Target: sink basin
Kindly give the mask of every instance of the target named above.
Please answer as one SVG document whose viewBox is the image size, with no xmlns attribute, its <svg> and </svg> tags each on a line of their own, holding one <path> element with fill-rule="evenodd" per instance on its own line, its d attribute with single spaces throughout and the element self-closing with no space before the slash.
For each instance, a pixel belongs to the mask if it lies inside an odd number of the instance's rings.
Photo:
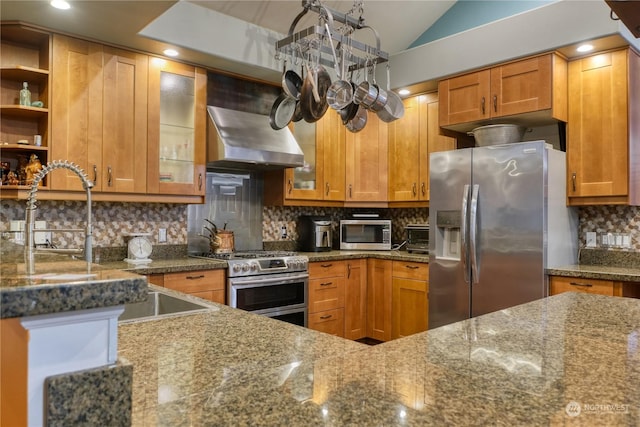
<svg viewBox="0 0 640 427">
<path fill-rule="evenodd" d="M 119 317 L 119 322 L 130 320 L 141 320 L 143 319 L 154 320 L 183 313 L 193 314 L 212 310 L 216 308 L 204 304 L 200 304 L 184 298 L 159 292 L 149 292 L 147 301 L 136 303 L 125 304 L 124 312 Z"/>
</svg>

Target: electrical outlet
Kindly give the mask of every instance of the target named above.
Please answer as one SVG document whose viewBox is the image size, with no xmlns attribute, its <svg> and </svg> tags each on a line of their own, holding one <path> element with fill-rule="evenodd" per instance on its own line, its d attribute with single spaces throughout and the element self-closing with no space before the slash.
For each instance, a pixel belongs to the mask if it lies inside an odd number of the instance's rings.
<svg viewBox="0 0 640 427">
<path fill-rule="evenodd" d="M 37 245 L 45 245 L 51 242 L 51 232 L 34 232 L 34 243 Z M 35 221 L 34 226 L 35 230 L 47 228 L 46 221 Z"/>
<path fill-rule="evenodd" d="M 158 231 L 158 243 L 166 243 L 167 241 L 167 229 L 165 228 L 160 228 Z"/>
</svg>

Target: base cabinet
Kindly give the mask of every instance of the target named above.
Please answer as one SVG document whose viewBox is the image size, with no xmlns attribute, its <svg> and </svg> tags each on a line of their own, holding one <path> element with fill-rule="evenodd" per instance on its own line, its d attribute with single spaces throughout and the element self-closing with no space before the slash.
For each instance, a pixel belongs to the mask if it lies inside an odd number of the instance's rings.
<svg viewBox="0 0 640 427">
<path fill-rule="evenodd" d="M 609 280 L 593 279 L 588 279 L 572 277 L 554 276 L 549 276 L 549 296 L 567 292 L 580 292 L 612 296 L 630 297 L 635 298 L 640 298 L 640 283 L 636 282 L 622 282 Z"/>
<path fill-rule="evenodd" d="M 376 259 L 368 259 L 367 262 L 367 337 L 382 341 L 388 341 L 392 339 L 391 326 L 392 292 L 392 261 Z"/>
<path fill-rule="evenodd" d="M 393 261 L 392 270 L 392 340 L 428 330 L 428 264 L 398 261 Z"/>
<path fill-rule="evenodd" d="M 147 276 L 148 282 L 152 284 L 181 292 L 221 304 L 225 304 L 225 296 L 226 272 L 221 268 L 216 270 L 201 270 L 185 272 L 158 274 L 152 274 Z"/>
<path fill-rule="evenodd" d="M 345 295 L 345 310 L 344 333 L 344 338 L 355 340 L 367 337 L 366 325 L 367 313 L 366 299 L 367 293 L 367 259 L 346 260 Z"/>
</svg>

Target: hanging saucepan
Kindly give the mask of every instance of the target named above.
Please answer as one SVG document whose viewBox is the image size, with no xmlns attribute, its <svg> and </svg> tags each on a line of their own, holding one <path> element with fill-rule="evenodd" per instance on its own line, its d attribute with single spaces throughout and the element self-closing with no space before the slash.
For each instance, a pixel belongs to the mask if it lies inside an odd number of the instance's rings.
<svg viewBox="0 0 640 427">
<path fill-rule="evenodd" d="M 328 107 L 326 96 L 328 89 L 331 84 L 331 79 L 329 74 L 323 66 L 319 64 L 320 58 L 321 42 L 318 48 L 318 57 L 316 65 L 311 69 L 307 63 L 307 74 L 304 82 L 302 86 L 300 98 L 301 108 L 304 120 L 310 123 L 316 122 L 324 115 Z"/>
<path fill-rule="evenodd" d="M 377 112 L 378 117 L 383 121 L 388 123 L 401 118 L 404 114 L 404 105 L 402 100 L 394 91 L 390 90 L 390 68 L 387 63 L 387 101 L 385 105 L 382 109 Z"/>
<path fill-rule="evenodd" d="M 377 112 L 383 109 L 387 102 L 388 98 L 387 92 L 383 89 L 377 85 L 375 78 L 376 69 L 374 61 L 373 74 L 373 85 L 377 92 L 377 97 L 370 106 L 371 111 Z"/>
<path fill-rule="evenodd" d="M 353 96 L 354 103 L 363 105 L 366 108 L 370 108 L 375 101 L 378 95 L 378 91 L 375 85 L 368 81 L 368 75 L 367 64 L 369 61 L 368 59 L 365 64 L 365 80 L 363 81 L 357 86 Z"/>
<path fill-rule="evenodd" d="M 347 125 L 347 124 L 356 114 L 358 110 L 359 106 L 352 101 L 345 107 L 339 111 L 343 124 L 343 125 Z M 352 91 L 355 91 L 356 87 L 355 83 L 352 82 Z"/>
<path fill-rule="evenodd" d="M 361 105 L 353 104 L 357 106 L 357 110 L 353 118 L 350 119 L 345 126 L 350 132 L 355 133 L 359 132 L 366 126 L 368 117 L 368 113 L 366 109 Z"/>
<path fill-rule="evenodd" d="M 282 85 L 283 89 L 286 94 L 290 97 L 296 100 L 300 99 L 300 93 L 303 82 L 301 78 L 294 70 L 290 69 L 283 72 Z M 286 61 L 285 66 L 286 68 Z"/>
<path fill-rule="evenodd" d="M 338 64 L 337 58 L 331 37 L 329 36 L 332 52 L 336 66 L 336 72 L 339 79 L 332 83 L 327 92 L 327 101 L 330 107 L 336 110 L 341 110 L 351 103 L 353 99 L 353 89 L 352 84 L 348 81 L 344 80 L 344 75 L 345 55 L 346 47 L 342 45 L 342 60 L 339 67 Z M 327 33 L 329 29 L 327 25 Z"/>
<path fill-rule="evenodd" d="M 286 94 L 283 93 L 278 96 L 273 105 L 270 114 L 270 125 L 275 130 L 279 130 L 287 126 L 292 119 L 295 111 L 297 101 Z"/>
</svg>

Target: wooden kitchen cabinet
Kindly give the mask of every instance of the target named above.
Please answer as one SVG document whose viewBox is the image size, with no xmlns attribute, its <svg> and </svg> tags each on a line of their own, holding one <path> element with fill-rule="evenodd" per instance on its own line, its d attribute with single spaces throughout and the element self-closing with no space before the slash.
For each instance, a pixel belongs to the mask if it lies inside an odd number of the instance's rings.
<svg viewBox="0 0 640 427">
<path fill-rule="evenodd" d="M 382 341 L 388 341 L 392 339 L 392 322 L 391 318 L 392 302 L 392 261 L 377 259 L 367 259 L 367 337 Z"/>
<path fill-rule="evenodd" d="M 0 29 L 0 114 L 2 118 L 0 125 L 1 160 L 8 163 L 11 171 L 15 172 L 22 159 L 29 159 L 32 154 L 36 154 L 43 165 L 49 161 L 49 111 L 50 89 L 50 45 L 51 33 L 24 25 L 3 23 Z M 19 105 L 19 94 L 23 86 L 23 82 L 27 82 L 31 95 L 31 101 L 43 101 L 44 107 Z M 15 192 L 10 191 L 26 187 L 24 182 L 16 186 L 4 184 L 2 188 L 2 196 L 14 198 Z M 38 147 L 34 145 L 34 135 L 40 135 L 43 143 Z M 42 188 L 48 188 L 48 178 L 45 178 Z M 31 145 L 18 144 L 18 141 L 26 141 Z"/>
<path fill-rule="evenodd" d="M 456 139 L 440 134 L 440 129 L 438 123 L 438 97 L 437 93 L 431 93 L 404 99 L 405 113 L 403 118 L 389 124 L 388 138 L 389 142 L 389 202 L 393 206 L 395 202 L 429 202 L 429 156 L 431 152 L 451 150 L 456 149 Z"/>
<path fill-rule="evenodd" d="M 345 206 L 358 206 L 358 202 L 382 202 L 386 203 L 388 199 L 388 126 L 375 115 L 370 113 L 365 128 L 358 133 L 346 132 L 346 174 L 346 185 Z"/>
<path fill-rule="evenodd" d="M 338 336 L 344 337 L 345 280 L 345 276 L 346 266 L 344 261 L 329 261 L 325 262 L 313 262 L 309 263 L 308 319 L 308 328 Z"/>
<path fill-rule="evenodd" d="M 344 330 L 344 338 L 355 340 L 367 337 L 366 323 L 367 315 L 367 259 L 363 259 L 345 260 L 346 266 L 345 289 Z"/>
<path fill-rule="evenodd" d="M 147 192 L 155 194 L 180 195 L 192 195 L 203 196 L 205 191 L 206 147 L 206 71 L 201 68 L 155 57 L 150 57 L 148 65 L 148 131 Z"/>
<path fill-rule="evenodd" d="M 609 205 L 613 204 L 640 205 L 640 119 L 640 80 L 640 56 L 630 49 L 623 49 L 598 54 L 569 62 L 569 121 L 567 125 L 567 199 L 569 205 Z"/>
<path fill-rule="evenodd" d="M 292 125 L 294 135 L 303 150 L 305 166 L 301 168 L 288 168 L 283 171 L 272 171 L 264 173 L 265 185 L 265 205 L 307 205 L 320 204 L 324 206 L 341 206 L 345 199 L 345 128 L 338 113 L 330 109 L 321 119 L 314 123 L 298 122 Z"/>
<path fill-rule="evenodd" d="M 439 126 L 459 131 L 467 131 L 482 124 L 485 120 L 499 118 L 516 119 L 511 116 L 528 114 L 529 123 L 547 124 L 556 120 L 567 121 L 567 104 L 566 100 L 567 82 L 567 69 L 566 60 L 557 53 L 546 54 L 507 63 L 487 69 L 480 70 L 440 81 L 438 85 L 440 99 Z"/>
<path fill-rule="evenodd" d="M 185 272 L 165 273 L 164 275 L 154 274 L 148 276 L 148 281 L 153 284 L 195 296 L 201 298 L 222 304 L 225 304 L 226 288 L 226 273 L 224 269 L 218 269 L 214 270 L 201 270 Z"/>
<path fill-rule="evenodd" d="M 422 263 L 399 261 L 392 261 L 392 340 L 427 330 L 428 326 L 428 264 Z"/>
<path fill-rule="evenodd" d="M 555 295 L 564 292 L 569 292 L 573 291 L 612 296 L 619 296 L 636 298 L 640 298 L 640 283 L 634 282 L 622 282 L 609 280 L 593 279 L 588 279 L 572 277 L 556 276 L 549 276 L 549 295 Z"/>
</svg>

